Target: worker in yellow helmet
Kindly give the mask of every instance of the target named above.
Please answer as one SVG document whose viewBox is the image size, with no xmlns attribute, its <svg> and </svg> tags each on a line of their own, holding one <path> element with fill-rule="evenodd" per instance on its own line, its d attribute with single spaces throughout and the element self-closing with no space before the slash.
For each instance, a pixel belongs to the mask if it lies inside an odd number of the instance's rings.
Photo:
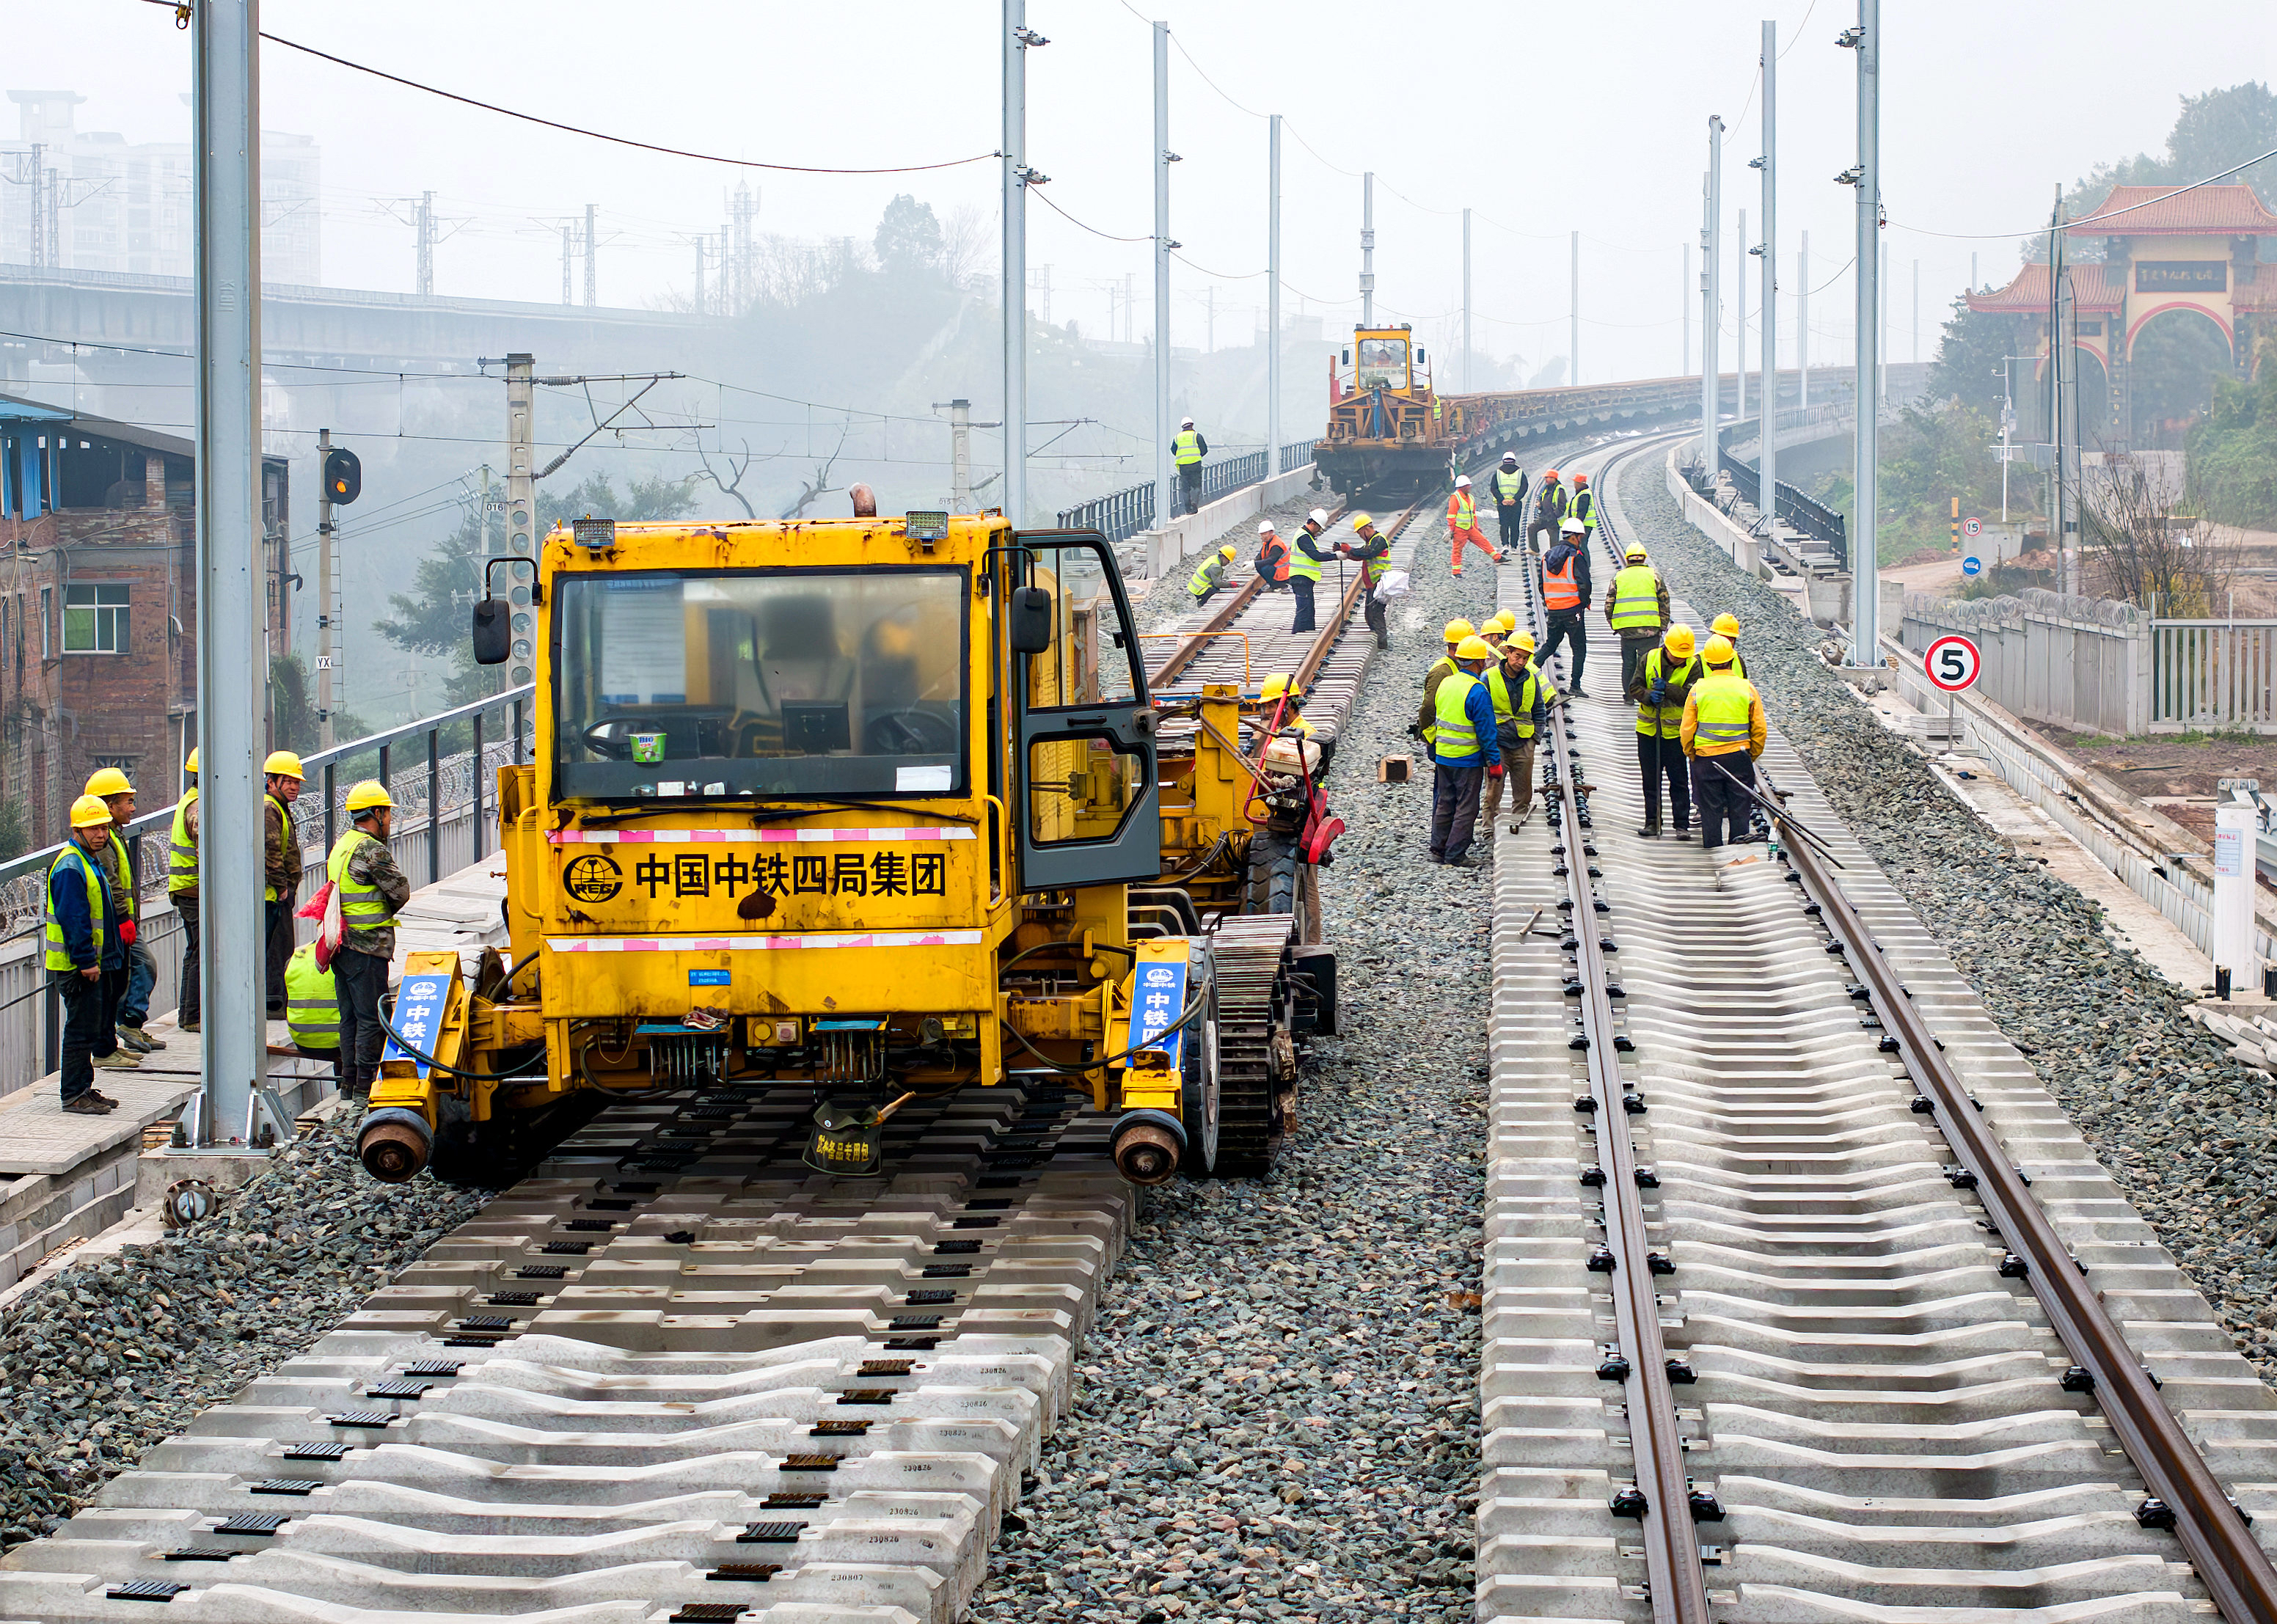
<svg viewBox="0 0 2277 1624">
<path fill-rule="evenodd" d="M 1740 630 L 1740 623 L 1734 614 L 1725 612 L 1717 615 L 1711 625 L 1712 631 L 1726 639 L 1733 647 L 1733 672 L 1745 679 L 1748 675 L 1744 657 L 1737 646 Z"/>
<path fill-rule="evenodd" d="M 1389 648 L 1387 605 L 1379 594 L 1382 582 L 1390 570 L 1390 539 L 1378 531 L 1371 516 L 1362 513 L 1353 520 L 1354 541 L 1337 544 L 1335 549 L 1337 554 L 1360 564 L 1368 585 L 1364 599 L 1364 618 L 1380 649 Z M 1328 518 L 1323 510 L 1314 509 L 1306 527 L 1325 526 Z"/>
<path fill-rule="evenodd" d="M 1668 628 L 1659 644 L 1641 660 L 1628 696 L 1637 705 L 1637 748 L 1646 816 L 1640 837 L 1656 838 L 1662 835 L 1662 790 L 1664 779 L 1677 839 L 1688 840 L 1691 822 L 1691 796 L 1687 763 L 1679 737 L 1686 701 L 1693 686 L 1707 674 L 1695 648 L 1695 635 L 1688 626 L 1679 623 Z"/>
<path fill-rule="evenodd" d="M 1510 788 L 1513 817 L 1512 830 L 1516 832 L 1531 808 L 1533 769 L 1536 736 L 1546 723 L 1546 686 L 1531 662 L 1534 644 L 1530 632 L 1514 632 L 1501 643 L 1499 662 L 1488 671 L 1485 681 L 1495 713 L 1496 736 L 1505 772 L 1499 776 L 1489 775 L 1484 790 L 1484 816 L 1490 834 L 1500 809 L 1505 784 Z"/>
<path fill-rule="evenodd" d="M 1436 714 L 1436 696 L 1443 682 L 1458 669 L 1457 651 L 1464 641 L 1476 637 L 1476 629 L 1469 620 L 1458 617 L 1447 621 L 1443 630 L 1446 652 L 1427 672 L 1423 686 L 1423 695 L 1417 719 L 1408 728 L 1409 736 L 1428 746 L 1432 743 Z"/>
<path fill-rule="evenodd" d="M 126 978 L 115 1017 L 120 1045 L 136 1056 L 167 1047 L 164 1041 L 148 1036 L 143 1030 L 158 966 L 147 943 L 140 940 L 139 891 L 136 874 L 121 832 L 136 814 L 135 789 L 125 773 L 115 766 L 98 769 L 87 782 L 82 793 L 103 798 L 112 819 L 110 837 L 95 854 L 118 907 L 126 958 Z"/>
<path fill-rule="evenodd" d="M 47 870 L 43 913 L 44 966 L 65 1010 L 59 1073 L 62 1109 L 73 1115 L 101 1116 L 117 1108 L 118 1102 L 94 1089 L 94 1069 L 139 1069 L 139 1060 L 118 1048 L 115 1023 L 117 1005 L 126 975 L 125 944 L 119 934 L 121 918 L 95 854 L 110 841 L 113 822 L 104 801 L 95 795 L 81 795 L 71 807 L 72 835 Z"/>
<path fill-rule="evenodd" d="M 1202 607 L 1216 592 L 1229 586 L 1228 569 L 1238 555 L 1238 549 L 1231 544 L 1226 544 L 1207 556 L 1188 580 L 1187 588 L 1196 608 Z M 1260 527 L 1260 535 L 1271 535 L 1272 528 L 1269 521 Z"/>
<path fill-rule="evenodd" d="M 181 766 L 187 787 L 176 804 L 169 841 L 168 890 L 185 945 L 178 978 L 177 1028 L 194 1033 L 202 1030 L 202 911 L 199 882 L 198 782 L 199 752 L 193 747 Z"/>
<path fill-rule="evenodd" d="M 1623 692 L 1626 693 L 1634 682 L 1636 670 L 1649 652 L 1657 645 L 1664 630 L 1672 621 L 1669 592 L 1664 581 L 1648 561 L 1647 551 L 1641 542 L 1630 541 L 1624 550 L 1624 566 L 1618 573 L 1605 603 L 1606 621 L 1620 638 Z"/>
<path fill-rule="evenodd" d="M 1715 850 L 1725 843 L 1727 827 L 1732 839 L 1744 839 L 1751 803 L 1743 790 L 1755 788 L 1754 761 L 1765 746 L 1767 727 L 1762 701 L 1753 685 L 1732 672 L 1734 651 L 1726 638 L 1713 635 L 1701 652 L 1708 675 L 1694 684 L 1686 700 L 1679 734 L 1684 752 L 1691 758 L 1694 796 L 1700 810 L 1702 849 Z"/>
<path fill-rule="evenodd" d="M 267 961 L 266 994 L 267 1013 L 271 1019 L 282 1019 L 288 1010 L 285 972 L 295 942 L 292 918 L 301 881 L 304 858 L 289 811 L 301 794 L 305 772 L 299 756 L 290 751 L 273 751 L 265 760 L 264 936 Z"/>
<path fill-rule="evenodd" d="M 339 950 L 331 962 L 339 1014 L 340 1088 L 349 1097 L 367 1096 L 377 1073 L 385 1041 L 377 1010 L 395 945 L 394 915 L 408 900 L 412 888 L 388 850 L 393 802 L 384 784 L 367 780 L 350 789 L 344 804 L 352 826 L 341 833 L 326 858 L 326 875 L 339 892 L 342 927 Z"/>
<path fill-rule="evenodd" d="M 1434 797 L 1429 849 L 1434 862 L 1466 868 L 1479 865 L 1470 855 L 1484 782 L 1489 777 L 1501 778 L 1504 772 L 1490 694 L 1481 676 L 1493 659 L 1493 650 L 1474 634 L 1461 640 L 1455 652 L 1455 670 L 1442 682 L 1436 694 L 1433 733 Z"/>
</svg>

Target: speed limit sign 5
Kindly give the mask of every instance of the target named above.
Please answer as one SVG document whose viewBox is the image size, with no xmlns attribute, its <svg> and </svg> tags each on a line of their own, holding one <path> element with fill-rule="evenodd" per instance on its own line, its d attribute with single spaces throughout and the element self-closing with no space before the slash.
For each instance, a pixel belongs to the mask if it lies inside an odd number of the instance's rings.
<svg viewBox="0 0 2277 1624">
<path fill-rule="evenodd" d="M 1957 693 L 1970 687 L 1976 680 L 1981 669 L 1981 654 L 1976 645 L 1968 637 L 1958 635 L 1944 635 L 1930 644 L 1924 654 L 1925 672 L 1930 681 L 1940 690 Z"/>
</svg>

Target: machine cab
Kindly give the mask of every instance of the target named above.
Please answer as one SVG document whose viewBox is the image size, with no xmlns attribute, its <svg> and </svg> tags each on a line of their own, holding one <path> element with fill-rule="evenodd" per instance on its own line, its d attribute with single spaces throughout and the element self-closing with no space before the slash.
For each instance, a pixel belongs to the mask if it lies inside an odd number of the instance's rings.
<svg viewBox="0 0 2277 1624">
<path fill-rule="evenodd" d="M 1380 387 L 1405 394 L 1413 387 L 1414 359 L 1410 329 L 1405 324 L 1391 329 L 1356 328 L 1352 352 L 1352 387 L 1354 393 L 1366 393 Z"/>
</svg>

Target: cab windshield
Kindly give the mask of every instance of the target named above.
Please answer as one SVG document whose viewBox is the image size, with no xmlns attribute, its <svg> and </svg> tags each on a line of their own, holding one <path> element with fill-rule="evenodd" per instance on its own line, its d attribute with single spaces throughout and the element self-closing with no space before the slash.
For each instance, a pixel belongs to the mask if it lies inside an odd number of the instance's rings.
<svg viewBox="0 0 2277 1624">
<path fill-rule="evenodd" d="M 567 799 L 940 796 L 963 792 L 966 780 L 964 574 L 956 569 L 892 569 L 861 571 L 784 570 L 567 575 L 555 581 L 555 785 Z"/>
<path fill-rule="evenodd" d="M 1380 385 L 1398 391 L 1407 387 L 1408 342 L 1403 339 L 1366 338 L 1359 340 L 1356 348 L 1356 388 L 1367 391 Z"/>
</svg>

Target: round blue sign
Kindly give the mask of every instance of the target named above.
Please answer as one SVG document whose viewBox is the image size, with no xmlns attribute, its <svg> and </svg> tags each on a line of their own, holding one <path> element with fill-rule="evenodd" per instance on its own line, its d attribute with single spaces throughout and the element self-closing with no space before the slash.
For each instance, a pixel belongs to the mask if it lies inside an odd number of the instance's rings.
<svg viewBox="0 0 2277 1624">
<path fill-rule="evenodd" d="M 1972 555 L 1964 558 L 1961 562 L 1961 571 L 1965 576 L 1973 577 L 1979 574 L 1982 568 L 1981 560 Z"/>
</svg>

